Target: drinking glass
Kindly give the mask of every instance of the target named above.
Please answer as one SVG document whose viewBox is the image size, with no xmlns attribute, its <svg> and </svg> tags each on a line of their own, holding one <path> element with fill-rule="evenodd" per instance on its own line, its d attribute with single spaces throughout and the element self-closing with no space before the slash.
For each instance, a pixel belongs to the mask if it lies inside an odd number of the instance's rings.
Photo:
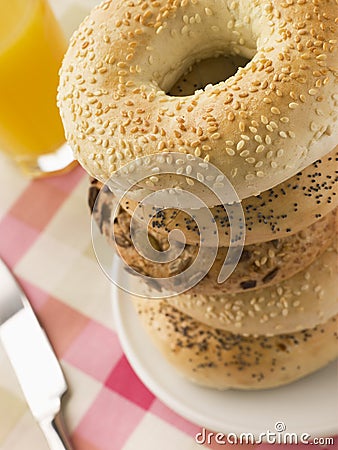
<svg viewBox="0 0 338 450">
<path fill-rule="evenodd" d="M 46 0 L 0 0 L 0 150 L 4 152 L 18 164 L 23 171 L 31 177 L 35 177 L 62 172 L 71 169 L 75 164 L 71 149 L 65 143 L 64 133 L 56 102 L 56 97 L 58 81 L 58 72 L 67 47 L 67 43 L 59 24 Z"/>
</svg>

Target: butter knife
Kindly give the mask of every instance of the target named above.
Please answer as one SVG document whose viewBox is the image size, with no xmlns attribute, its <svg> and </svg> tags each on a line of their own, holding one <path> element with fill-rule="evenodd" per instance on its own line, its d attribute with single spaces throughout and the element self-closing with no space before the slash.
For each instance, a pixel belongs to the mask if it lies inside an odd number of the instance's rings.
<svg viewBox="0 0 338 450">
<path fill-rule="evenodd" d="M 71 450 L 71 446 L 66 433 L 61 413 L 61 399 L 67 388 L 64 377 L 57 359 L 45 333 L 41 327 L 32 309 L 28 300 L 5 263 L 0 258 L 0 338 L 18 379 L 24 395 L 32 413 L 44 434 L 51 450 Z"/>
</svg>

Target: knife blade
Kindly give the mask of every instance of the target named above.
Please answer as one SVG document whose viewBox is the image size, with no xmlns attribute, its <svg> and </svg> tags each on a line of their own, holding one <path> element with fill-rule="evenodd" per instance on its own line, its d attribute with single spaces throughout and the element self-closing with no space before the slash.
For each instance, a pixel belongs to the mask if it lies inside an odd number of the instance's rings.
<svg viewBox="0 0 338 450">
<path fill-rule="evenodd" d="M 22 389 L 24 395 L 32 413 L 44 433 L 50 448 L 54 450 L 70 450 L 71 446 L 66 434 L 61 415 L 61 399 L 67 388 L 66 382 L 59 364 L 45 332 L 41 327 L 34 313 L 26 296 L 5 263 L 0 258 L 0 338 Z"/>
</svg>

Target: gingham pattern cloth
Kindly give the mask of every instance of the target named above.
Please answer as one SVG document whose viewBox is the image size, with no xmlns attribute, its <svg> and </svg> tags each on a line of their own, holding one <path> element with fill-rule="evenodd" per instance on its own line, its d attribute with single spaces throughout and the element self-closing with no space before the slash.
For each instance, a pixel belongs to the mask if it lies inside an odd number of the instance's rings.
<svg viewBox="0 0 338 450">
<path fill-rule="evenodd" d="M 97 264 L 91 244 L 89 211 L 86 200 L 88 185 L 88 176 L 79 167 L 67 175 L 30 182 L 23 177 L 16 167 L 0 155 L 0 255 L 15 272 L 52 344 L 57 356 L 60 360 L 69 388 L 63 403 L 65 419 L 76 450 L 160 449 L 193 449 L 198 447 L 193 438 L 198 428 L 175 414 L 167 408 L 139 381 L 124 356 L 114 329 L 110 297 L 110 284 Z M 42 450 L 48 447 L 25 402 L 5 353 L 0 344 L 0 450 Z"/>
<path fill-rule="evenodd" d="M 0 255 L 13 270 L 24 288 L 41 323 L 48 335 L 62 366 L 69 388 L 63 403 L 64 416 L 75 450 L 191 450 L 201 448 L 194 440 L 195 434 L 200 431 L 199 427 L 178 416 L 157 399 L 138 379 L 124 356 L 115 331 L 110 299 L 110 284 L 98 266 L 92 249 L 90 233 L 90 216 L 86 201 L 88 186 L 88 177 L 80 167 L 66 175 L 35 181 L 28 181 L 12 163 L 0 154 Z M 5 353 L 0 343 L 0 450 L 46 450 L 47 445 L 27 406 Z M 53 0 L 52 5 L 68 36 L 95 3 L 95 0 Z M 271 446 L 261 445 L 261 449 Z"/>
</svg>

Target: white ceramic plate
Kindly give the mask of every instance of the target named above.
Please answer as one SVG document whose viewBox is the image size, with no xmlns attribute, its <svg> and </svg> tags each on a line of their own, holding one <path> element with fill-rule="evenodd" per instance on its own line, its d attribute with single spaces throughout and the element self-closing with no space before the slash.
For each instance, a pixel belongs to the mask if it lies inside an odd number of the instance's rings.
<svg viewBox="0 0 338 450">
<path fill-rule="evenodd" d="M 172 410 L 196 424 L 216 432 L 233 433 L 250 432 L 257 435 L 268 430 L 275 431 L 275 422 L 284 422 L 287 432 L 300 434 L 309 433 L 311 437 L 322 436 L 332 436 L 338 432 L 338 397 L 337 366 L 336 362 L 316 373 L 288 386 L 269 390 L 254 392 L 230 390 L 221 392 L 197 386 L 182 378 L 154 346 L 140 323 L 128 294 L 113 286 L 112 297 L 116 328 L 125 354 L 136 373 L 145 385 Z"/>
</svg>

